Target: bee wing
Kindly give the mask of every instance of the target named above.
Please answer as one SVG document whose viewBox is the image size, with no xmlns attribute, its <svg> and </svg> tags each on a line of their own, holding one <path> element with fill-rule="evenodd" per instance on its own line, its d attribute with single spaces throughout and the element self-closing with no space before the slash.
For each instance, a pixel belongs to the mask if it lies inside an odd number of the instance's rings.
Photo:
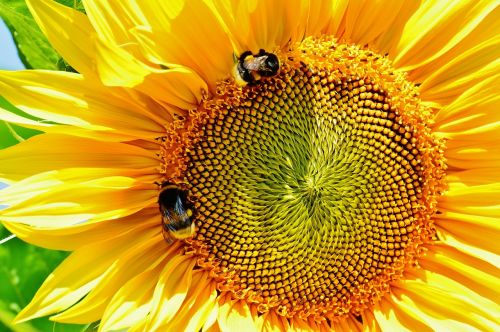
<svg viewBox="0 0 500 332">
<path fill-rule="evenodd" d="M 247 70 L 254 71 L 259 71 L 265 69 L 265 62 L 267 58 L 267 56 L 262 56 L 258 57 L 253 57 L 252 59 L 246 60 L 245 59 L 244 66 Z"/>
</svg>

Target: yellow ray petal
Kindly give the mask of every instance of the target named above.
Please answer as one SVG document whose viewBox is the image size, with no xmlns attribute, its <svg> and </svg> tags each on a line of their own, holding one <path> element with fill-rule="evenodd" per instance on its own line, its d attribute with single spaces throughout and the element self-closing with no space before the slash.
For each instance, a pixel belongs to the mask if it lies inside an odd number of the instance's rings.
<svg viewBox="0 0 500 332">
<path fill-rule="evenodd" d="M 336 36 L 340 36 L 346 26 L 342 24 L 347 8 L 349 4 L 349 0 L 341 0 L 337 1 L 330 1 L 331 11 L 331 18 L 325 31 L 325 33 L 330 34 Z"/>
<path fill-rule="evenodd" d="M 307 319 L 308 320 L 301 319 L 297 317 L 298 318 L 295 318 L 291 319 L 291 324 L 290 322 L 293 331 L 307 332 L 308 331 L 331 331 L 332 329 L 325 321 L 321 322 L 318 322 L 311 318 Z"/>
<path fill-rule="evenodd" d="M 102 39 L 117 45 L 125 45 L 129 51 L 133 44 L 131 42 L 133 38 L 129 31 L 136 26 L 148 25 L 148 21 L 140 9 L 135 0 L 131 0 L 124 2 L 118 3 L 114 1 L 102 0 L 84 0 L 83 2 L 86 13 L 92 25 Z"/>
<path fill-rule="evenodd" d="M 74 69 L 88 78 L 95 77 L 95 49 L 93 40 L 95 33 L 86 15 L 66 6 L 59 4 L 55 1 L 43 0 L 27 0 L 27 4 L 37 23 L 48 39 L 57 51 Z"/>
<path fill-rule="evenodd" d="M 162 268 L 158 267 L 157 268 L 143 272 L 124 284 L 120 289 L 113 297 L 110 303 L 103 314 L 98 331 L 104 331 L 127 330 L 131 327 L 146 320 L 146 318 L 151 308 L 151 301 L 156 284 L 158 280 L 158 276 L 161 274 Z"/>
<path fill-rule="evenodd" d="M 112 86 L 118 86 L 133 87 L 139 91 L 156 99 L 162 101 L 179 108 L 188 110 L 194 108 L 202 98 L 203 91 L 206 91 L 206 83 L 194 72 L 186 68 L 182 68 L 162 69 L 149 66 L 138 60 L 130 53 L 120 47 L 105 43 L 104 41 L 99 41 L 97 45 L 97 49 L 99 53 L 98 60 L 99 75 L 105 85 Z M 148 39 L 144 37 L 143 41 L 144 47 L 146 47 Z"/>
<path fill-rule="evenodd" d="M 154 138 L 160 136 L 165 130 L 164 124 L 169 121 L 165 118 L 159 118 L 147 108 L 132 102 L 130 97 L 121 89 L 113 89 L 100 86 L 85 79 L 80 75 L 72 73 L 60 72 L 34 71 L 0 71 L 0 93 L 14 105 L 30 115 L 46 120 L 78 127 L 92 131 L 97 130 L 108 132 L 117 132 L 131 139 L 144 138 Z"/>
<path fill-rule="evenodd" d="M 336 29 L 342 17 L 342 13 L 338 15 L 337 20 L 332 20 L 332 15 L 337 14 L 336 9 L 344 8 L 348 5 L 346 1 L 314 1 L 294 0 L 290 1 L 282 0 L 270 2 L 266 1 L 241 0 L 237 1 L 210 1 L 209 4 L 214 11 L 231 40 L 236 55 L 249 51 L 256 53 L 261 49 L 272 51 L 280 47 L 284 48 L 288 45 L 301 40 L 307 35 L 326 33 Z M 275 14 L 279 11 L 280 15 Z"/>
<path fill-rule="evenodd" d="M 500 126 L 500 116 L 497 110 L 500 99 L 500 87 L 498 83 L 500 79 L 500 75 L 494 75 L 494 76 L 486 78 L 466 91 L 450 104 L 438 111 L 435 118 L 434 130 L 439 136 L 454 140 L 448 142 L 448 146 L 452 148 L 462 142 L 480 140 L 482 136 L 490 137 L 498 132 L 498 126 Z"/>
<path fill-rule="evenodd" d="M 179 255 L 172 258 L 167 264 L 161 274 L 157 285 L 155 289 L 152 301 L 152 310 L 149 316 L 146 326 L 146 330 L 151 331 L 157 330 L 160 326 L 173 319 L 177 313 L 183 302 L 191 285 L 192 274 L 194 265 L 196 260 L 192 257 L 183 255 Z"/>
<path fill-rule="evenodd" d="M 439 79 L 437 72 L 444 74 L 473 72 L 468 70 L 475 66 L 478 69 L 495 59 L 491 56 L 498 52 L 496 50 L 491 54 L 486 54 L 479 49 L 488 48 L 488 44 L 497 37 L 500 31 L 500 23 L 498 19 L 500 14 L 500 6 L 493 10 L 466 36 L 455 46 L 439 57 L 425 65 L 412 70 L 409 75 L 411 81 L 421 83 L 426 81 L 429 77 L 434 77 L 430 83 L 445 80 L 450 80 L 451 78 L 447 76 L 443 76 Z M 463 68 L 455 67 L 458 62 L 462 62 Z M 453 93 L 449 91 L 450 96 Z"/>
<path fill-rule="evenodd" d="M 212 309 L 209 313 L 205 322 L 202 328 L 202 331 L 219 332 L 220 332 L 219 323 L 218 325 L 217 319 L 220 307 L 219 302 L 216 297 L 216 299 L 215 303 Z"/>
<path fill-rule="evenodd" d="M 398 44 L 402 34 L 405 26 L 409 19 L 415 12 L 419 7 L 422 1 L 418 0 L 413 0 L 411 1 L 405 1 L 401 7 L 398 12 L 394 13 L 395 17 L 391 23 L 386 30 L 381 33 L 375 40 L 371 42 L 371 46 L 378 50 L 380 54 L 387 54 L 392 60 L 396 54 L 395 50 Z M 391 1 L 386 1 L 386 3 L 394 3 Z"/>
<path fill-rule="evenodd" d="M 19 144 L 0 151 L 0 178 L 7 178 L 13 180 L 20 180 L 30 175 L 47 171 L 68 168 L 99 168 L 143 170 L 143 174 L 156 174 L 155 168 L 160 164 L 159 158 L 150 152 L 129 144 L 105 142 L 90 139 L 54 134 L 43 134 L 31 138 Z"/>
<path fill-rule="evenodd" d="M 46 172 L 38 174 L 8 187 L 2 193 L 2 203 L 9 206 L 1 211 L 2 220 L 10 222 L 19 222 L 39 227 L 63 227 L 85 222 L 91 223 L 130 215 L 146 207 L 156 204 L 157 186 L 150 182 L 145 183 L 139 178 L 134 178 L 119 176 L 105 176 L 101 174 L 79 169 L 66 169 L 66 170 Z M 85 177 L 88 172 L 89 177 Z"/>
<path fill-rule="evenodd" d="M 137 90 L 148 95 L 159 103 L 166 103 L 180 109 L 188 111 L 196 107 L 202 101 L 203 97 L 208 89 L 207 84 L 194 72 L 190 69 L 183 67 L 177 67 L 164 70 L 160 70 L 153 72 L 147 76 L 141 84 L 136 87 Z"/>
<path fill-rule="evenodd" d="M 401 2 L 397 1 L 375 0 L 367 0 L 363 1 L 350 1 L 344 19 L 345 26 L 341 37 L 361 45 L 373 44 L 376 39 L 382 35 L 388 33 L 395 33 L 393 29 L 393 23 L 398 27 L 399 22 L 395 22 L 400 15 L 400 12 L 407 13 L 408 8 L 416 9 L 418 5 L 419 0 Z"/>
<path fill-rule="evenodd" d="M 467 141 L 451 140 L 446 144 L 449 146 L 445 151 L 445 156 L 449 167 L 453 167 L 459 169 L 484 168 L 498 168 L 500 161 L 500 142 L 495 136 L 489 135 L 491 137 L 483 137 L 483 140 L 475 141 Z"/>
<path fill-rule="evenodd" d="M 277 315 L 275 311 L 270 311 L 265 313 L 261 316 L 257 317 L 257 323 L 259 330 L 269 332 L 275 332 L 290 331 L 291 328 L 288 319 L 284 318 L 283 316 Z"/>
<path fill-rule="evenodd" d="M 362 324 L 353 317 L 350 315 L 344 319 L 342 319 L 337 322 L 333 322 L 332 324 L 332 328 L 336 331 L 346 331 L 361 332 L 363 329 L 363 324 Z"/>
<path fill-rule="evenodd" d="M 442 211 L 450 211 L 474 214 L 479 216 L 482 215 L 487 216 L 494 215 L 498 215 L 500 208 L 500 183 L 493 183 L 477 185 L 469 185 L 459 182 L 450 182 L 449 184 L 447 193 L 442 197 L 438 203 L 438 209 Z M 478 213 L 476 212 L 484 210 L 484 214 Z"/>
<path fill-rule="evenodd" d="M 408 71 L 423 65 L 441 56 L 455 46 L 477 27 L 480 22 L 492 11 L 499 5 L 495 1 L 485 0 L 483 1 L 425 1 L 422 5 L 409 20 L 406 25 L 396 51 L 395 65 L 403 70 Z"/>
<path fill-rule="evenodd" d="M 403 280 L 399 281 L 393 286 L 392 290 L 394 297 L 398 299 L 397 305 L 402 310 L 418 319 L 436 331 L 447 330 L 453 330 L 473 327 L 481 331 L 495 330 L 498 326 L 495 322 L 500 306 L 497 304 L 475 293 L 465 286 L 440 274 L 421 269 L 416 274 L 420 277 L 414 280 Z"/>
<path fill-rule="evenodd" d="M 363 331 L 380 332 L 382 332 L 381 328 L 378 323 L 375 317 L 373 308 L 367 308 L 361 313 L 361 317 L 363 322 Z M 384 313 L 380 312 L 383 321 L 384 319 L 385 321 L 384 316 L 386 317 L 390 314 L 388 312 L 383 315 L 382 314 Z M 380 311 L 380 306 L 379 304 L 377 310 Z M 386 301 L 384 298 L 380 301 Z"/>
<path fill-rule="evenodd" d="M 468 186 L 492 184 L 500 181 L 500 173 L 497 168 L 484 168 L 482 169 L 471 169 L 460 171 L 455 171 L 449 170 L 447 176 L 447 181 L 457 183 L 462 183 Z"/>
<path fill-rule="evenodd" d="M 148 30 L 134 30 L 141 46 L 147 46 L 142 50 L 150 61 L 170 67 L 170 64 L 178 64 L 192 69 L 213 89 L 216 81 L 226 76 L 231 72 L 233 51 L 229 38 L 217 20 L 214 14 L 202 0 L 187 1 L 176 0 L 167 2 L 138 2 L 140 9 L 148 19 L 152 33 L 143 33 Z M 152 43 L 154 47 L 149 46 L 145 43 Z"/>
<path fill-rule="evenodd" d="M 134 246 L 130 246 L 124 249 L 120 254 L 120 258 L 107 272 L 84 298 L 72 307 L 63 312 L 51 317 L 51 320 L 64 323 L 83 324 L 99 320 L 102 317 L 107 306 L 111 300 L 111 295 L 116 293 L 126 282 L 143 272 L 154 268 L 164 261 L 165 257 L 165 252 L 169 247 L 160 233 L 160 226 L 156 225 L 157 230 L 157 235 Z"/>
<path fill-rule="evenodd" d="M 425 270 L 441 274 L 471 289 L 480 295 L 493 301 L 495 301 L 500 298 L 500 292 L 497 287 L 500 276 L 500 260 L 493 262 L 488 262 L 482 259 L 473 257 L 453 247 L 440 243 L 429 246 L 429 250 L 419 263 Z M 498 266 L 494 266 L 495 262 Z"/>
<path fill-rule="evenodd" d="M 146 228 L 160 225 L 157 208 L 144 209 L 132 215 L 122 218 L 104 221 L 97 223 L 86 223 L 60 228 L 39 228 L 19 223 L 14 223 L 3 221 L 3 225 L 18 237 L 24 241 L 42 247 L 55 250 L 74 250 L 89 243 L 101 241 L 114 238 L 123 234 L 130 233 L 139 232 Z"/>
<path fill-rule="evenodd" d="M 470 49 L 450 60 L 445 63 L 441 63 L 440 67 L 435 69 L 423 82 L 420 87 L 421 96 L 423 100 L 429 100 L 442 105 L 447 105 L 469 88 L 480 82 L 493 76 L 499 72 L 500 66 L 500 35 L 497 35 Z"/>
<path fill-rule="evenodd" d="M 179 255 L 179 243 L 174 243 L 165 250 L 163 255 L 158 255 L 159 260 L 157 266 L 146 270 L 122 285 L 118 292 L 113 296 L 104 313 L 100 324 L 99 331 L 107 331 L 125 329 L 134 326 L 141 325 L 141 322 L 146 322 L 146 317 L 151 310 L 151 304 L 154 291 L 164 267 L 174 256 Z"/>
<path fill-rule="evenodd" d="M 238 300 L 238 301 L 231 300 L 228 296 L 223 300 L 221 300 L 221 304 L 219 308 L 218 318 L 217 319 L 220 329 L 224 332 L 228 332 L 238 330 L 241 326 L 245 326 L 246 331 L 250 332 L 253 331 L 257 331 L 257 327 L 249 307 L 245 301 Z"/>
<path fill-rule="evenodd" d="M 497 214 L 493 217 L 487 217 L 464 213 L 460 213 L 449 211 L 443 213 L 436 216 L 435 224 L 439 232 L 439 236 L 440 240 L 451 246 L 455 247 L 473 256 L 493 262 L 498 261 L 498 255 L 500 255 L 500 250 L 498 244 L 497 235 L 500 231 L 500 226 L 497 221 L 499 216 L 497 208 Z"/>
<path fill-rule="evenodd" d="M 142 62 L 120 45 L 116 45 L 100 38 L 96 38 L 97 66 L 100 78 L 105 86 L 116 86 L 133 87 L 139 84 L 143 81 L 145 76 L 149 75 L 155 68 L 149 66 Z"/>
<path fill-rule="evenodd" d="M 292 39 L 300 38 L 299 40 L 304 36 L 319 35 L 323 33 L 328 34 L 335 34 L 338 28 L 344 10 L 347 6 L 347 1 L 339 1 L 319 0 L 317 1 L 303 1 L 298 4 L 303 8 L 305 16 L 301 22 L 297 22 L 296 32 Z M 334 16 L 339 17 L 338 22 L 333 23 Z M 295 10 L 299 11 L 301 8 L 297 5 Z M 344 9 L 339 9 L 343 7 Z"/>
<path fill-rule="evenodd" d="M 39 289 L 28 306 L 21 311 L 16 318 L 16 322 L 20 322 L 58 312 L 64 310 L 78 301 L 90 291 L 99 281 L 118 259 L 119 260 L 124 249 L 134 245 L 145 241 L 157 235 L 157 228 L 152 228 L 137 234 L 128 234 L 114 239 L 93 243 L 80 248 L 73 253 L 57 268 L 52 272 Z"/>
<path fill-rule="evenodd" d="M 54 134 L 70 135 L 95 139 L 102 141 L 119 142 L 128 141 L 137 137 L 138 136 L 132 136 L 115 131 L 112 131 L 105 127 L 101 128 L 95 127 L 90 129 L 88 128 L 77 127 L 70 125 L 60 125 L 52 123 L 45 123 L 44 120 L 31 120 L 13 113 L 7 110 L 0 108 L 0 119 L 8 122 L 16 124 L 22 127 L 43 131 L 47 133 Z"/>
<path fill-rule="evenodd" d="M 392 298 L 388 295 L 383 298 L 373 309 L 374 318 L 378 326 L 381 331 L 405 331 L 410 332 L 415 331 L 430 332 L 434 331 L 430 327 L 425 324 L 418 318 L 402 310 L 397 300 Z"/>
<path fill-rule="evenodd" d="M 141 171 L 125 170 L 105 168 L 69 168 L 55 171 L 49 171 L 37 174 L 12 184 L 1 191 L 3 196 L 0 199 L 1 203 L 10 207 L 16 206 L 39 195 L 49 192 L 53 188 L 60 187 L 67 183 L 70 187 L 76 183 L 83 183 L 96 184 L 96 187 L 102 184 L 102 188 L 118 188 L 127 187 L 131 185 L 135 182 L 139 183 L 144 182 L 148 184 L 154 182 L 157 176 L 145 175 Z"/>
<path fill-rule="evenodd" d="M 215 306 L 217 295 L 215 284 L 208 279 L 208 273 L 204 272 L 194 271 L 193 276 L 192 283 L 185 300 L 177 313 L 170 322 L 165 322 L 160 328 L 161 330 L 170 331 L 177 331 L 196 332 L 200 331 Z"/>
</svg>

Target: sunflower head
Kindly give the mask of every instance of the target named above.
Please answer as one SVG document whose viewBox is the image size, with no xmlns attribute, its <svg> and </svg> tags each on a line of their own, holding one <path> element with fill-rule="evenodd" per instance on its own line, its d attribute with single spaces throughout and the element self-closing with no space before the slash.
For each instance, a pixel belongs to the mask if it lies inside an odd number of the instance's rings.
<svg viewBox="0 0 500 332">
<path fill-rule="evenodd" d="M 484 194 L 497 188 L 499 159 L 484 152 L 499 150 L 497 141 L 488 136 L 499 124 L 495 117 L 498 46 L 494 57 L 486 54 L 498 45 L 498 26 L 489 27 L 500 14 L 493 1 L 448 3 L 433 1 L 408 3 L 340 1 L 219 2 L 201 1 L 164 3 L 127 1 L 119 6 L 107 1 L 85 1 L 85 15 L 47 0 L 28 1 L 45 34 L 77 73 L 34 71 L 0 73 L 0 90 L 11 102 L 40 121 L 10 116 L 11 120 L 47 132 L 0 153 L 3 159 L 21 167 L 0 166 L 1 175 L 9 180 L 1 221 L 24 240 L 43 246 L 75 251 L 43 285 L 29 306 L 19 313 L 18 321 L 55 313 L 53 320 L 76 323 L 100 320 L 100 330 L 232 330 L 243 325 L 253 330 L 452 329 L 471 326 L 484 331 L 495 327 L 494 281 L 499 272 L 487 257 L 496 259 L 496 245 L 466 232 L 467 227 L 492 233 L 498 208 Z"/>
</svg>

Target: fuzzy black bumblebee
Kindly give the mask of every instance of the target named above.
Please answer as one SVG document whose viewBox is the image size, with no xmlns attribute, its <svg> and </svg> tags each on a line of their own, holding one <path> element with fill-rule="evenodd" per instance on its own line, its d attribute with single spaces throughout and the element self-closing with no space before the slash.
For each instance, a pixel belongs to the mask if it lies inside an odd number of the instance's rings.
<svg viewBox="0 0 500 332">
<path fill-rule="evenodd" d="M 236 81 L 239 85 L 254 84 L 261 80 L 262 77 L 270 77 L 274 76 L 278 73 L 280 66 L 279 59 L 275 54 L 267 52 L 262 49 L 255 56 L 251 51 L 247 51 L 241 54 L 239 58 L 234 71 Z"/>
<path fill-rule="evenodd" d="M 176 185 L 165 181 L 162 185 L 158 198 L 158 202 L 162 218 L 162 229 L 164 237 L 167 242 L 171 243 L 175 240 L 181 240 L 191 237 L 195 232 L 195 225 L 192 220 L 192 210 L 188 201 L 186 192 Z"/>
</svg>

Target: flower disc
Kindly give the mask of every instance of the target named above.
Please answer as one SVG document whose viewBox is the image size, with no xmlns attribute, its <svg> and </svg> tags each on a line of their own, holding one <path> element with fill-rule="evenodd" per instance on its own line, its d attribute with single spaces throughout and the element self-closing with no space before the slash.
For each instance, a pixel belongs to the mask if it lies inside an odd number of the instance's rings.
<svg viewBox="0 0 500 332">
<path fill-rule="evenodd" d="M 190 119 L 166 139 L 164 158 L 167 166 L 181 161 L 175 177 L 167 179 L 185 187 L 193 207 L 197 233 L 186 245 L 199 256 L 198 266 L 213 270 L 213 278 L 219 278 L 219 290 L 257 304 L 260 312 L 275 310 L 282 316 L 337 316 L 360 311 L 387 291 L 389 281 L 400 278 L 406 266 L 415 263 L 421 244 L 431 240 L 434 234 L 429 218 L 434 213 L 443 175 L 443 160 L 440 143 L 432 137 L 428 128 L 430 113 L 420 103 L 414 86 L 406 81 L 404 75 L 394 71 L 388 60 L 370 51 L 324 39 L 306 39 L 291 52 L 280 54 L 281 66 L 278 76 L 262 80 L 255 85 L 240 88 L 231 81 L 221 82 L 217 95 L 191 114 Z"/>
</svg>

